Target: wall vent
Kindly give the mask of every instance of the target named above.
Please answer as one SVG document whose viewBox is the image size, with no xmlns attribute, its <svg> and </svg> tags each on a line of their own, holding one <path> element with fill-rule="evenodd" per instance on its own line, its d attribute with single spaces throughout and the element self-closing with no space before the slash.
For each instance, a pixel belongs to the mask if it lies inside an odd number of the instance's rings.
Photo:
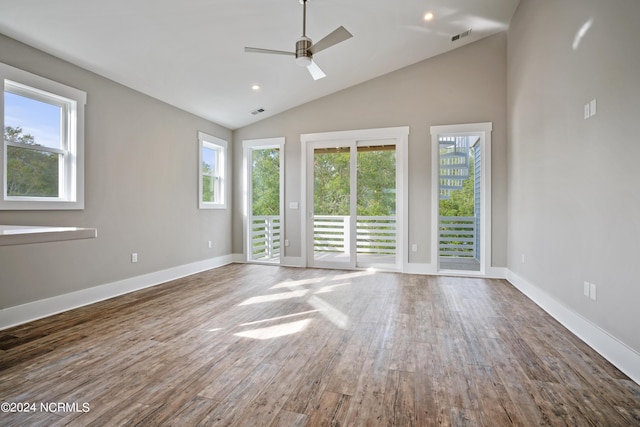
<svg viewBox="0 0 640 427">
<path fill-rule="evenodd" d="M 264 112 L 265 110 L 264 108 L 260 108 L 252 111 L 251 112 L 252 115 L 256 115 Z"/>
<path fill-rule="evenodd" d="M 459 34 L 455 35 L 451 37 L 451 41 L 454 42 L 462 38 L 469 36 L 471 29 L 469 29 Z"/>
</svg>

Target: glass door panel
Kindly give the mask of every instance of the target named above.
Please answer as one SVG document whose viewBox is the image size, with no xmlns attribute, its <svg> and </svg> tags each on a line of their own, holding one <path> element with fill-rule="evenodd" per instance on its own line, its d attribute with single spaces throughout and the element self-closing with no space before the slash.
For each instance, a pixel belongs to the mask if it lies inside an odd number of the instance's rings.
<svg viewBox="0 0 640 427">
<path fill-rule="evenodd" d="M 280 197 L 281 193 L 280 184 L 280 148 L 255 148 L 251 150 L 250 167 L 250 183 L 251 189 L 249 226 L 250 240 L 249 260 L 255 261 L 276 263 L 280 261 L 281 251 L 281 221 L 280 210 L 281 202 Z"/>
<path fill-rule="evenodd" d="M 466 134 L 462 135 L 439 135 L 438 140 L 439 186 L 438 264 L 440 270 L 457 270 L 480 271 L 481 261 L 480 240 L 481 196 L 481 154 L 480 137 L 476 135 Z"/>
<path fill-rule="evenodd" d="M 357 248 L 357 266 L 366 267 L 381 265 L 396 265 L 397 242 L 396 211 L 396 145 L 367 145 L 366 141 L 358 144 L 357 149 L 357 204 L 356 208 Z"/>
<path fill-rule="evenodd" d="M 347 267 L 354 266 L 354 245 L 352 227 L 352 160 L 351 149 L 348 145 L 343 147 L 313 147 L 313 209 L 312 213 L 313 217 L 312 231 L 313 251 L 312 260 L 314 266 L 324 266 Z"/>
</svg>

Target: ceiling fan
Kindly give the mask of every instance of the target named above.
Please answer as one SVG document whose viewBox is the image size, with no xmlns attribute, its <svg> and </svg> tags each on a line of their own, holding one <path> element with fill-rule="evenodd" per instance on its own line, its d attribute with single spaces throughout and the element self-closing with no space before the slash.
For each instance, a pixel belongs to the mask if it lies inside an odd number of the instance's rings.
<svg viewBox="0 0 640 427">
<path fill-rule="evenodd" d="M 313 54 L 317 53 L 352 37 L 351 33 L 341 26 L 314 44 L 310 38 L 306 37 L 306 5 L 309 0 L 300 0 L 303 6 L 303 32 L 302 36 L 296 43 L 295 52 L 284 51 L 249 47 L 245 47 L 245 52 L 274 54 L 295 56 L 297 64 L 307 68 L 314 80 L 318 80 L 327 76 L 313 60 Z"/>
</svg>

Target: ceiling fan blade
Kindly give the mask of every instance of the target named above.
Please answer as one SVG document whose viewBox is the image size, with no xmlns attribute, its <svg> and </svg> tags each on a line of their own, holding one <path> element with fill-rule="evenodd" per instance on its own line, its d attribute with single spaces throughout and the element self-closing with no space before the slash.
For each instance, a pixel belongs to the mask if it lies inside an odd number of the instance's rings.
<svg viewBox="0 0 640 427">
<path fill-rule="evenodd" d="M 327 76 L 313 60 L 310 65 L 306 66 L 311 75 L 314 80 L 318 80 Z"/>
<path fill-rule="evenodd" d="M 317 53 L 354 36 L 342 26 L 341 26 L 335 30 L 316 43 L 312 45 L 308 50 L 313 54 Z"/>
<path fill-rule="evenodd" d="M 276 54 L 292 56 L 296 56 L 294 52 L 266 49 L 250 47 L 246 47 L 245 46 L 244 51 L 248 53 L 255 53 Z"/>
</svg>

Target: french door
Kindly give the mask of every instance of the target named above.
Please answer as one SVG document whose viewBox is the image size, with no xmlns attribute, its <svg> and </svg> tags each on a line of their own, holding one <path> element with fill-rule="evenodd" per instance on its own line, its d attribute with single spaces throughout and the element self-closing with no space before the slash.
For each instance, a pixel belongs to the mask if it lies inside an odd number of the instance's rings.
<svg viewBox="0 0 640 427">
<path fill-rule="evenodd" d="M 435 126 L 431 127 L 432 140 L 433 172 L 432 190 L 433 198 L 432 232 L 434 236 L 432 250 L 433 263 L 438 271 L 451 271 L 487 274 L 491 266 L 491 175 L 490 171 L 492 123 L 467 124 Z"/>
<path fill-rule="evenodd" d="M 243 141 L 243 147 L 245 186 L 246 197 L 245 202 L 246 215 L 245 232 L 245 242 L 247 261 L 262 263 L 280 263 L 283 255 L 283 226 L 284 152 L 284 138 L 268 138 L 270 139 L 247 140 Z"/>
<path fill-rule="evenodd" d="M 306 251 L 307 265 L 314 267 L 335 268 L 363 268 L 372 267 L 393 270 L 401 269 L 403 251 L 402 244 L 403 216 L 398 216 L 399 208 L 402 204 L 403 181 L 398 153 L 401 138 L 352 138 L 309 141 L 306 145 Z"/>
</svg>

